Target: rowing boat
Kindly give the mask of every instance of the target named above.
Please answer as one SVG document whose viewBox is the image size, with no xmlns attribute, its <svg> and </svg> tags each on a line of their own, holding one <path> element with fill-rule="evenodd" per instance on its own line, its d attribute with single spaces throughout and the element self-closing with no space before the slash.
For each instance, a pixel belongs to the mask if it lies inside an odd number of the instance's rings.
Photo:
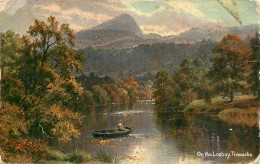
<svg viewBox="0 0 260 164">
<path fill-rule="evenodd" d="M 94 138 L 101 138 L 99 137 L 105 138 L 109 138 L 118 137 L 125 136 L 132 132 L 133 129 L 128 127 L 124 127 L 123 129 L 115 129 L 105 130 L 101 130 L 93 131 L 92 134 Z"/>
</svg>

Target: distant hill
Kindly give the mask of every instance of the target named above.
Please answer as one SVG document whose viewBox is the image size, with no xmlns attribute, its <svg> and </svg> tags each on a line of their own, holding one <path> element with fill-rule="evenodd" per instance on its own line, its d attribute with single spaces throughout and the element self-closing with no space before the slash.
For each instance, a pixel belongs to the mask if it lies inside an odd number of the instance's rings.
<svg viewBox="0 0 260 164">
<path fill-rule="evenodd" d="M 211 51 L 215 43 L 211 40 L 206 41 L 201 41 L 203 42 L 181 44 L 167 43 L 143 44 L 133 48 L 125 49 L 95 49 L 90 47 L 83 49 L 84 55 L 87 60 L 87 65 L 85 65 L 83 70 L 86 75 L 92 72 L 102 77 L 109 76 L 115 78 L 120 78 L 131 75 L 136 77 L 139 80 L 148 80 L 153 78 L 157 72 L 161 70 L 166 69 L 170 71 L 174 71 L 178 69 L 178 65 L 187 57 L 196 58 L 201 58 L 206 61 L 206 63 L 209 67 L 210 63 L 210 59 L 212 55 Z"/>
<path fill-rule="evenodd" d="M 189 30 L 178 35 L 174 35 L 168 36 L 163 37 L 157 34 L 152 34 L 144 35 L 135 21 L 131 16 L 126 14 L 122 14 L 102 24 L 90 29 L 81 31 L 76 34 L 76 47 L 79 49 L 83 49 L 90 46 L 97 49 L 108 49 L 112 48 L 117 49 L 121 49 L 137 47 L 139 45 L 143 44 L 168 43 L 193 43 L 202 41 L 210 39 L 214 41 L 218 41 L 223 38 L 223 36 L 229 33 L 237 35 L 244 39 L 245 37 L 254 35 L 255 32 L 260 30 L 258 25 L 243 26 L 228 28 L 218 26 L 208 29 L 197 28 L 193 28 Z"/>
</svg>

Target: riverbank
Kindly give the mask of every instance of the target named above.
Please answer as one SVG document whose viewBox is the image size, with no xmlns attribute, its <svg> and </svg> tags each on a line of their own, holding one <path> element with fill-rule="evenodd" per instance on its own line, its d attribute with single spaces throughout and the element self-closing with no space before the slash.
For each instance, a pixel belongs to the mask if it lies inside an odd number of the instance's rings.
<svg viewBox="0 0 260 164">
<path fill-rule="evenodd" d="M 32 156 L 18 154 L 14 154 L 6 156 L 8 158 L 4 161 L 3 162 L 0 155 L 0 164 L 5 163 L 32 163 L 44 163 L 48 164 L 55 163 L 89 163 L 87 162 L 96 163 L 104 162 L 109 163 L 115 163 L 116 159 L 111 153 L 107 153 L 103 151 L 97 152 L 95 156 L 92 155 L 85 151 L 80 150 L 76 150 L 69 153 L 66 153 L 59 150 L 53 147 L 47 147 L 43 149 L 45 150 L 41 150 L 44 154 L 44 158 L 40 157 L 36 157 L 32 158 Z"/>
<path fill-rule="evenodd" d="M 258 101 L 256 97 L 255 96 L 247 95 L 243 95 L 241 96 L 237 96 L 233 102 L 229 102 L 221 97 L 216 97 L 212 99 L 212 103 L 211 104 L 207 104 L 204 100 L 196 100 L 191 103 L 184 108 L 184 113 L 188 114 L 197 113 L 206 113 L 215 114 L 221 116 L 226 116 L 245 115 L 257 115 L 258 113 Z"/>
</svg>

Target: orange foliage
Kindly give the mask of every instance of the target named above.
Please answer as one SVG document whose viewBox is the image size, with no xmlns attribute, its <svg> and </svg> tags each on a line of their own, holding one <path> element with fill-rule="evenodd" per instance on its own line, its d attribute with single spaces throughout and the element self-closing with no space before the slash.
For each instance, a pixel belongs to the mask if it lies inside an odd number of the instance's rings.
<svg viewBox="0 0 260 164">
<path fill-rule="evenodd" d="M 3 137 L 7 136 L 11 133 L 14 135 L 20 135 L 21 131 L 26 132 L 26 125 L 25 121 L 24 114 L 23 110 L 19 109 L 17 106 L 9 104 L 10 103 L 5 102 L 1 102 L 0 119 L 0 139 Z"/>
<path fill-rule="evenodd" d="M 0 144 L 1 147 L 4 154 L 7 154 L 3 157 L 7 158 L 8 154 L 17 154 L 17 153 L 26 155 L 29 157 L 34 157 L 32 156 L 44 158 L 46 157 L 46 153 L 44 149 L 47 145 L 47 143 L 42 141 L 43 140 L 39 140 L 33 139 L 35 140 L 23 139 L 18 139 L 20 140 L 12 139 L 4 139 Z"/>
</svg>

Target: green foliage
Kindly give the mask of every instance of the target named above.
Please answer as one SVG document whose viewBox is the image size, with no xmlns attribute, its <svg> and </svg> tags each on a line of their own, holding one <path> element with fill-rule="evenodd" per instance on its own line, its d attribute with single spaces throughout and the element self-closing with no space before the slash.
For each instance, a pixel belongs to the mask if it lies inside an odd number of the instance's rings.
<svg viewBox="0 0 260 164">
<path fill-rule="evenodd" d="M 1 68 L 2 74 L 16 74 L 17 76 L 17 72 L 20 66 L 20 59 L 21 55 L 19 52 L 23 47 L 24 45 L 20 36 L 11 31 L 7 31 L 6 33 L 2 33 L 0 34 L 1 42 L 1 49 L 0 53 L 1 61 Z"/>
<path fill-rule="evenodd" d="M 256 114 L 257 112 L 257 108 L 253 108 L 245 110 L 246 109 L 236 108 L 229 108 L 227 109 L 221 111 L 221 113 L 220 111 L 218 115 L 231 115 L 246 114 Z"/>
<path fill-rule="evenodd" d="M 254 96 L 237 96 L 232 103 L 227 103 L 228 99 L 218 96 L 216 97 L 212 98 L 212 103 L 210 104 L 206 103 L 204 100 L 200 99 L 195 100 L 189 104 L 190 105 L 185 106 L 184 111 L 186 113 L 192 112 L 194 113 L 207 112 L 214 113 L 218 113 L 222 115 L 228 115 L 233 113 L 236 114 L 257 114 L 258 103 Z"/>
<path fill-rule="evenodd" d="M 83 97 L 83 101 L 85 105 L 94 105 L 95 103 L 93 96 L 93 93 L 91 91 L 87 90 L 85 92 L 84 90 Z"/>
<path fill-rule="evenodd" d="M 250 43 L 252 52 L 249 57 L 249 62 L 251 66 L 250 75 L 249 73 L 248 84 L 249 82 L 251 93 L 252 91 L 254 95 L 258 90 L 258 100 L 260 97 L 259 78 L 259 62 L 260 56 L 259 58 L 260 51 L 259 47 L 260 43 L 259 38 L 259 34 L 257 31 L 255 35 L 250 41 Z"/>
<path fill-rule="evenodd" d="M 92 85 L 92 90 L 94 94 L 94 98 L 97 103 L 100 104 L 106 104 L 111 101 L 109 96 L 108 95 L 108 94 L 102 87 L 98 85 L 94 85 L 93 87 Z"/>
<path fill-rule="evenodd" d="M 176 107 L 183 106 L 187 105 L 197 98 L 203 98 L 210 102 L 211 92 L 210 81 L 206 80 L 207 70 L 204 66 L 205 66 L 204 62 L 200 59 L 194 59 L 188 58 L 183 60 L 183 61 L 180 65 L 180 69 L 171 75 L 166 71 L 162 71 L 157 73 L 155 82 L 153 86 L 155 90 L 153 94 L 156 103 L 159 108 L 163 109 Z"/>
<path fill-rule="evenodd" d="M 69 161 L 76 163 L 83 163 L 88 162 L 92 159 L 91 155 L 87 154 L 87 153 L 82 151 L 76 150 L 77 151 L 73 151 L 70 156 L 69 159 Z"/>
<path fill-rule="evenodd" d="M 246 62 L 250 54 L 250 49 L 244 45 L 241 39 L 237 36 L 228 34 L 214 47 L 213 52 L 215 52 L 215 55 L 212 60 L 213 64 L 212 68 L 210 72 L 210 76 L 215 83 L 214 84 L 215 90 L 218 94 L 222 93 L 224 97 L 228 97 L 232 103 L 234 97 L 234 93 L 243 91 L 247 87 L 246 80 L 248 70 L 248 66 L 247 62 Z"/>
<path fill-rule="evenodd" d="M 59 150 L 53 149 L 48 147 L 46 148 L 47 156 L 47 160 L 63 161 L 67 161 L 69 159 L 70 155 L 68 154 L 66 154 Z"/>
<path fill-rule="evenodd" d="M 161 71 L 157 73 L 155 79 L 156 77 L 156 81 L 154 83 L 153 88 L 156 90 L 153 93 L 154 99 L 155 97 L 155 102 L 160 109 L 166 110 L 167 106 L 169 102 L 168 100 L 169 96 L 169 90 L 170 76 L 168 71 Z"/>
<path fill-rule="evenodd" d="M 55 162 L 59 161 L 62 162 L 69 161 L 75 163 L 85 163 L 90 161 L 91 159 L 92 161 L 92 156 L 84 151 L 76 150 L 70 153 L 66 153 L 62 152 L 62 151 L 47 147 L 46 149 L 47 155 L 47 160 L 50 161 L 54 160 Z"/>
<path fill-rule="evenodd" d="M 110 163 L 115 163 L 115 161 L 113 155 L 111 153 L 107 153 L 104 151 L 100 150 L 99 153 L 98 151 L 95 158 L 100 161 Z"/>
</svg>

